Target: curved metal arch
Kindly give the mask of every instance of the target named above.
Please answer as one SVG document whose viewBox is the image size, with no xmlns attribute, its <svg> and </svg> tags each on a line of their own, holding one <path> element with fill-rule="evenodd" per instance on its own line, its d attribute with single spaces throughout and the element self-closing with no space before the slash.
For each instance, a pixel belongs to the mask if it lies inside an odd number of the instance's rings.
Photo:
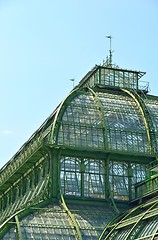
<svg viewBox="0 0 158 240">
<path fill-rule="evenodd" d="M 95 92 L 90 88 L 88 86 L 88 90 L 92 93 L 95 98 L 96 106 L 97 104 L 100 113 L 100 117 L 101 119 L 104 132 L 104 150 L 107 150 L 108 148 L 107 132 L 107 127 L 106 122 L 104 117 L 103 108 L 100 100 L 96 93 L 97 92 Z"/>
<path fill-rule="evenodd" d="M 47 172 L 44 180 L 40 182 L 42 183 L 40 184 L 36 184 L 38 185 L 33 188 L 35 189 L 31 188 L 30 188 L 28 192 L 27 192 L 21 196 L 17 198 L 17 197 L 15 198 L 14 203 L 10 204 L 6 209 L 5 208 L 1 215 L 1 221 L 2 221 L 7 217 L 10 215 L 11 215 L 17 211 L 21 208 L 22 208 L 26 207 L 35 202 L 37 202 L 38 197 L 38 193 L 41 198 L 42 194 L 44 195 L 42 196 L 46 197 L 46 191 L 48 182 L 50 177 L 49 176 L 49 172 Z M 20 177 L 19 182 L 14 186 L 18 189 L 20 189 L 20 186 L 22 180 L 24 183 L 24 178 Z M 30 173 L 25 178 L 26 180 L 26 178 L 30 179 Z M 32 168 L 30 172 L 31 172 L 35 168 Z M 11 188 L 10 191 L 12 190 Z"/>
<path fill-rule="evenodd" d="M 107 126 L 106 121 L 104 117 L 103 108 L 102 104 L 99 98 L 95 92 L 90 88 L 88 88 L 92 93 L 95 97 L 96 103 L 98 107 L 100 113 L 103 126 L 104 134 L 104 150 L 108 150 L 108 146 L 107 131 Z M 117 207 L 115 203 L 114 197 L 112 196 L 111 191 L 111 186 L 109 180 L 109 155 L 107 160 L 108 162 L 107 167 L 108 165 L 107 174 L 107 180 L 106 178 L 108 187 L 107 191 L 108 190 L 109 192 L 109 202 L 111 206 L 118 215 L 120 212 Z"/>
<path fill-rule="evenodd" d="M 153 234 L 151 235 L 153 235 L 151 239 L 152 240 L 154 240 L 155 236 L 157 236 L 158 232 L 158 227 L 157 227 Z"/>
<path fill-rule="evenodd" d="M 89 160 L 94 160 L 95 161 L 98 167 L 99 165 L 103 166 L 101 167 L 104 168 L 105 171 L 105 165 L 103 164 L 103 160 L 97 159 L 97 160 L 100 160 L 100 163 L 96 162 L 96 160 L 96 159 L 91 159 Z M 87 165 L 88 167 L 89 159 L 85 158 L 84 158 L 83 159 L 83 163 L 85 167 L 86 170 Z"/>
<path fill-rule="evenodd" d="M 98 239 L 99 240 L 104 240 L 105 234 L 107 229 L 114 223 L 115 223 L 116 220 L 117 222 L 118 216 L 117 216 L 113 218 L 103 229 Z M 108 232 L 108 234 L 109 234 L 109 233 Z"/>
<path fill-rule="evenodd" d="M 99 240 L 108 240 L 108 239 L 110 236 L 114 231 L 119 224 L 129 216 L 135 211 L 141 207 L 139 206 L 137 206 L 131 210 L 129 210 L 121 215 L 116 216 L 115 220 L 114 218 L 107 226 L 106 225 L 102 232 L 99 238 Z M 106 236 L 104 235 L 106 232 L 106 230 L 110 227 L 111 230 L 108 232 Z M 109 226 L 114 225 L 114 227 L 112 228 Z"/>
<path fill-rule="evenodd" d="M 150 148 L 150 152 L 152 152 L 154 147 L 153 145 L 153 141 L 156 142 L 156 139 L 153 140 L 153 135 L 151 133 L 154 128 L 151 121 L 148 119 L 150 115 L 143 100 L 138 94 L 137 92 L 130 90 L 125 89 L 121 89 L 122 91 L 126 93 L 133 98 L 133 99 L 136 103 L 141 113 L 145 126 L 148 140 L 148 144 Z"/>
<path fill-rule="evenodd" d="M 151 206 L 143 213 L 142 213 L 136 222 L 133 226 L 133 228 L 132 226 L 129 232 L 125 238 L 124 239 L 124 240 L 128 240 L 133 231 L 140 222 L 149 211 L 152 210 L 152 207 L 153 209 L 156 204 L 157 206 L 157 202 L 155 203 Z"/>
<path fill-rule="evenodd" d="M 72 223 L 74 227 L 76 232 L 76 236 L 78 240 L 82 240 L 82 236 L 80 231 L 79 226 L 75 218 L 71 212 L 68 208 L 65 202 L 63 195 L 61 193 L 61 200 L 63 207 L 67 213 L 70 218 Z"/>
<path fill-rule="evenodd" d="M 14 213 L 10 216 L 8 216 L 10 217 L 6 219 L 0 226 L 0 231 L 1 229 L 0 233 L 0 237 L 3 237 L 5 233 L 4 232 L 5 225 L 8 224 L 9 221 L 13 218 L 17 216 L 19 215 L 17 214 L 21 214 L 25 209 L 23 209 L 25 208 L 21 209 L 18 211 Z M 15 221 L 17 225 L 16 217 L 15 220 Z"/>
<path fill-rule="evenodd" d="M 99 240 L 108 240 L 111 235 L 115 230 L 124 220 L 129 219 L 130 221 L 130 217 L 129 216 L 140 208 L 144 206 L 145 208 L 146 204 L 146 203 L 145 203 L 140 206 L 140 204 L 138 205 L 132 209 L 130 209 L 126 212 L 125 212 L 121 215 L 112 220 L 103 230 L 99 238 Z M 130 231 L 124 239 L 127 240 L 128 240 L 128 238 L 132 232 L 132 231 L 136 226 L 149 211 L 157 205 L 157 200 L 151 203 L 147 204 L 147 206 L 149 205 L 148 209 L 144 212 L 140 214 L 140 216 L 134 225 L 134 227 L 132 227 Z M 151 235 L 153 235 L 153 239 L 152 237 L 153 240 L 156 233 L 157 233 L 158 229 Z M 106 232 L 106 231 L 106 230 L 110 229 L 106 236 L 105 234 Z M 137 217 L 137 214 L 136 215 Z"/>
<path fill-rule="evenodd" d="M 70 218 L 76 232 L 76 235 L 78 240 L 82 240 L 82 236 L 80 231 L 79 226 L 75 218 L 71 212 L 68 208 L 65 202 L 64 197 L 62 193 L 61 183 L 60 174 L 59 174 L 58 182 L 59 188 L 59 197 L 61 201 L 63 207 L 67 213 Z M 61 165 L 62 164 L 58 163 L 58 172 L 60 173 L 61 171 Z M 58 155 L 58 159 L 61 159 L 61 156 L 62 150 L 61 148 Z"/>
<path fill-rule="evenodd" d="M 80 167 L 80 163 L 78 159 L 72 160 L 73 162 L 77 162 L 78 166 Z M 61 161 L 61 164 L 63 161 Z M 65 162 L 66 160 L 64 159 Z M 62 160 L 62 159 L 61 159 Z"/>
<path fill-rule="evenodd" d="M 61 122 L 60 121 L 61 119 L 67 106 L 67 102 L 69 102 L 75 97 L 87 91 L 91 92 L 95 99 L 96 106 L 97 106 L 100 113 L 100 119 L 101 119 L 104 132 L 104 149 L 107 148 L 108 144 L 106 134 L 106 124 L 103 116 L 103 112 L 101 103 L 96 93 L 90 88 L 86 88 L 88 87 L 80 89 L 78 88 L 76 89 L 69 94 L 67 98 L 64 99 L 64 100 L 59 107 L 56 114 L 52 127 L 50 138 L 51 140 L 56 134 L 55 141 L 57 143 L 58 136 L 59 132 L 60 124 L 57 124 L 57 121 Z M 49 141 L 51 141 L 50 139 Z"/>
<path fill-rule="evenodd" d="M 46 193 L 47 193 L 47 187 L 49 183 L 50 179 L 50 175 L 49 170 L 44 178 L 45 179 L 40 180 L 38 184 L 33 188 L 28 190 L 24 195 L 17 199 L 15 199 L 14 203 L 6 208 L 3 215 L 1 216 L 2 218 L 2 220 L 7 217 L 7 216 L 12 215 L 18 211 L 20 209 L 26 208 L 30 206 L 31 205 L 37 204 L 40 200 L 40 199 L 44 197 L 44 199 L 48 197 Z M 29 175 L 24 178 L 26 178 L 30 179 Z M 34 168 L 33 167 L 31 171 L 33 171 Z M 19 182 L 17 186 L 19 186 Z M 4 218 L 3 216 L 4 214 Z"/>
<path fill-rule="evenodd" d="M 22 214 L 23 215 L 29 215 L 30 209 L 37 204 L 39 204 L 41 203 L 41 198 L 43 198 L 43 200 L 42 201 L 45 202 L 49 199 L 45 198 L 45 191 L 47 188 L 49 181 L 49 176 L 47 176 L 46 180 L 43 182 L 39 190 L 37 191 L 39 192 L 36 197 L 29 202 L 29 204 L 25 203 L 21 205 L 21 203 L 23 203 L 23 199 L 17 203 L 16 202 L 16 206 L 19 202 L 20 209 L 15 209 L 15 211 L 10 213 L 6 220 L 0 225 L 0 239 L 3 235 L 4 237 L 5 231 L 2 229 L 5 229 L 5 225 L 8 225 L 8 222 L 13 218 L 15 218 L 15 221 L 17 229 L 18 239 L 21 240 L 22 240 L 21 236 L 21 232 L 19 218 L 18 216 Z M 38 200 L 39 198 L 39 202 Z M 35 190 L 36 192 L 36 189 Z"/>
<path fill-rule="evenodd" d="M 64 107 L 63 106 L 69 99 L 69 101 L 75 97 L 73 96 L 76 96 L 88 90 L 94 96 L 95 102 L 96 105 L 100 113 L 100 118 L 102 122 L 102 125 L 104 133 L 103 135 L 104 139 L 104 150 L 107 151 L 108 149 L 107 129 L 106 122 L 104 117 L 103 108 L 102 104 L 99 98 L 95 92 L 90 88 L 88 87 L 89 88 L 84 88 L 80 90 L 78 89 L 77 89 L 74 91 L 65 99 L 60 107 L 60 109 L 58 109 L 58 112 L 56 116 L 56 120 L 55 122 L 54 120 L 54 125 L 52 130 L 54 135 L 56 122 L 57 122 L 57 117 L 59 117 L 59 122 L 63 115 L 66 107 L 68 106 Z M 110 204 L 117 213 L 119 213 L 119 211 L 115 203 L 113 196 L 110 193 L 109 198 L 109 202 Z M 108 192 L 111 193 L 111 189 L 109 181 L 109 172 L 107 178 L 108 184 L 107 182 L 108 188 Z M 60 125 L 59 124 L 56 134 L 56 142 L 57 142 L 59 130 Z M 63 107 L 63 110 L 62 108 Z"/>
<path fill-rule="evenodd" d="M 52 125 L 51 129 L 50 133 L 51 132 L 49 139 L 49 143 L 51 143 L 51 140 L 55 134 L 56 132 L 55 143 L 57 143 L 58 136 L 59 130 L 60 125 L 57 124 L 57 121 L 61 119 L 64 113 L 65 109 L 65 107 L 64 106 L 69 99 L 73 99 L 73 98 L 76 93 L 77 92 L 81 93 L 80 92 L 82 91 L 78 91 L 80 89 L 78 88 L 74 90 L 61 102 L 61 103 L 58 108 L 56 113 L 55 118 Z"/>
</svg>

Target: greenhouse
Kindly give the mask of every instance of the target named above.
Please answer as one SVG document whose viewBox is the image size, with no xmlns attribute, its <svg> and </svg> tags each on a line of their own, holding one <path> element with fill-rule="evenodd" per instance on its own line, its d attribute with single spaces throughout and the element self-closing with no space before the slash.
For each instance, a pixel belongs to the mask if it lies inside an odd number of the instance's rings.
<svg viewBox="0 0 158 240">
<path fill-rule="evenodd" d="M 102 240 L 106 239 L 113 240 L 124 240 L 128 239 L 147 240 L 158 239 L 158 199 L 157 195 L 158 185 L 158 162 L 157 158 L 158 150 L 158 97 L 148 94 L 149 84 L 142 81 L 145 72 L 122 69 L 117 66 L 104 64 L 97 65 L 87 73 L 79 83 L 45 121 L 12 158 L 0 171 L 0 240 L 29 240 L 33 239 L 50 240 L 59 239 Z"/>
</svg>

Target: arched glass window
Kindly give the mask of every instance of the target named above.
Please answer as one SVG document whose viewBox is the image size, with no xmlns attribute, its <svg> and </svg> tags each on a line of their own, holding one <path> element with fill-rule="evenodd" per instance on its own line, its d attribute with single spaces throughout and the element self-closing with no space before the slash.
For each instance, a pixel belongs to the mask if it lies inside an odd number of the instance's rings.
<svg viewBox="0 0 158 240">
<path fill-rule="evenodd" d="M 61 163 L 61 186 L 63 194 L 66 195 L 81 196 L 81 174 L 79 170 L 79 160 L 78 160 L 74 158 L 68 157 L 64 157 L 66 158 L 62 158 Z"/>
<path fill-rule="evenodd" d="M 86 160 L 85 161 L 85 165 L 84 182 L 84 196 L 88 197 L 101 198 L 105 198 L 105 168 L 104 168 L 101 160 L 95 160 L 90 159 Z"/>
<path fill-rule="evenodd" d="M 62 191 L 64 195 L 69 195 L 82 197 L 99 198 L 105 198 L 105 169 L 101 160 L 87 159 L 80 158 L 66 157 L 61 159 L 61 176 L 60 174 L 61 181 L 61 185 Z"/>
</svg>

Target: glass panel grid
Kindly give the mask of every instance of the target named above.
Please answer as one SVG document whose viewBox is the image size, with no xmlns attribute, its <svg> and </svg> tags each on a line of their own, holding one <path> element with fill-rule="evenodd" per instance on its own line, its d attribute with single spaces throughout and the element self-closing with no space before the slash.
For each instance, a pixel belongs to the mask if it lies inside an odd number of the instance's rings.
<svg viewBox="0 0 158 240">
<path fill-rule="evenodd" d="M 84 182 L 84 196 L 101 198 L 105 198 L 105 183 L 104 185 L 105 179 L 105 169 L 101 161 L 91 160 L 87 160 L 89 161 L 85 161 L 86 169 L 85 167 Z"/>
<path fill-rule="evenodd" d="M 81 196 L 81 176 L 79 166 L 79 161 L 77 161 L 77 159 L 67 157 L 64 159 L 62 159 L 61 164 L 61 172 L 60 176 L 61 180 L 61 184 L 62 190 L 64 195 L 68 195 Z"/>
<path fill-rule="evenodd" d="M 114 198 L 118 200 L 128 200 L 132 197 L 131 194 L 133 193 L 134 189 L 134 184 L 145 179 L 147 176 L 147 169 L 145 165 L 141 164 L 129 163 L 123 162 L 119 162 L 111 161 L 109 167 L 109 179 L 111 188 L 111 192 Z"/>
<path fill-rule="evenodd" d="M 149 210 L 150 207 L 151 209 L 152 204 L 155 204 L 155 202 L 145 206 L 147 204 L 141 204 L 139 209 L 137 206 L 135 211 L 131 210 L 131 214 L 127 213 L 127 218 L 126 216 L 123 220 L 119 219 L 117 225 L 116 229 L 112 229 L 111 235 L 110 235 L 108 239 L 140 239 L 155 239 L 154 237 L 157 232 L 158 228 L 157 224 L 158 220 L 157 211 L 157 205 L 155 205 L 153 209 Z"/>
<path fill-rule="evenodd" d="M 107 92 L 105 93 L 97 93 L 99 99 L 102 105 L 102 114 L 98 109 L 98 107 L 93 96 L 88 93 L 83 94 L 78 96 L 74 98 L 66 109 L 61 122 L 58 138 L 58 143 L 73 146 L 102 149 L 104 148 L 104 142 L 106 138 L 104 135 L 104 127 L 106 128 L 107 142 L 109 150 L 124 151 L 144 153 L 150 153 L 150 148 L 145 125 L 142 114 L 135 101 L 129 96 L 123 93 L 119 94 Z M 102 116 L 104 119 L 103 121 Z"/>
<path fill-rule="evenodd" d="M 157 215 L 155 218 L 148 220 L 143 220 L 143 223 L 140 224 L 144 226 L 145 227 L 141 228 L 141 230 L 139 234 L 138 237 L 143 237 L 148 236 L 154 233 L 155 233 L 156 228 L 157 228 L 158 219 Z"/>
<path fill-rule="evenodd" d="M 103 112 L 105 119 L 107 131 L 108 146 L 110 150 L 114 150 L 134 152 L 140 152 L 145 153 L 149 152 L 149 147 L 146 129 L 141 113 L 135 101 L 129 96 L 124 94 L 120 95 L 121 94 L 107 93 L 98 93 L 98 96 L 103 106 Z"/>
<path fill-rule="evenodd" d="M 146 179 L 148 175 L 148 170 L 146 165 L 144 164 L 133 164 L 135 163 L 131 164 L 132 170 L 132 184 L 135 184 L 142 181 Z"/>
<path fill-rule="evenodd" d="M 13 227 L 10 229 L 9 230 L 2 239 L 3 240 L 17 240 L 17 230 L 16 226 L 14 227 Z"/>
<path fill-rule="evenodd" d="M 156 99 L 154 100 L 144 99 L 144 103 L 145 102 L 150 114 L 151 120 L 152 118 L 152 123 L 154 127 L 154 133 L 156 136 L 156 141 L 158 146 L 158 100 Z"/>
<path fill-rule="evenodd" d="M 112 190 L 112 194 L 114 198 L 115 199 L 119 200 L 123 200 L 124 202 L 124 200 L 128 201 L 129 199 L 129 194 L 128 190 L 129 192 L 128 185 L 128 178 L 126 177 L 116 176 L 112 176 L 114 177 L 110 177 L 110 179 Z"/>
<path fill-rule="evenodd" d="M 107 207 L 93 206 L 83 205 L 77 206 L 79 205 L 68 205 L 69 208 L 75 217 L 76 221 L 77 221 L 82 234 L 82 238 L 86 240 L 87 239 L 92 239 L 97 240 L 98 238 L 105 226 L 106 225 L 115 217 L 115 213 L 114 212 L 111 208 Z"/>
<path fill-rule="evenodd" d="M 85 93 L 74 98 L 66 109 L 62 118 L 62 121 L 60 127 L 58 138 L 58 143 L 71 146 L 75 146 L 89 148 L 96 148 L 103 149 L 104 145 L 104 140 L 102 123 L 99 110 L 92 95 L 85 95 L 88 93 Z"/>
<path fill-rule="evenodd" d="M 105 198 L 105 168 L 103 164 L 103 161 L 99 160 L 90 159 L 86 159 L 67 157 L 63 157 L 61 161 L 61 175 L 60 173 L 61 185 L 62 191 L 64 195 L 69 195 L 81 197 L 98 198 Z"/>
<path fill-rule="evenodd" d="M 112 86 L 125 88 L 132 89 L 137 89 L 138 87 L 138 77 L 136 72 L 120 71 L 122 70 L 112 69 L 100 68 L 100 73 L 101 71 L 100 78 L 100 84 L 106 86 Z"/>
<path fill-rule="evenodd" d="M 75 231 L 73 225 L 71 225 L 71 222 L 67 214 L 61 207 L 57 206 L 49 206 L 46 208 L 44 208 L 29 215 L 23 219 L 20 223 L 21 228 L 23 237 L 23 239 L 39 239 L 43 240 L 56 239 L 67 239 L 71 240 L 72 239 L 76 239 L 75 236 Z"/>
</svg>

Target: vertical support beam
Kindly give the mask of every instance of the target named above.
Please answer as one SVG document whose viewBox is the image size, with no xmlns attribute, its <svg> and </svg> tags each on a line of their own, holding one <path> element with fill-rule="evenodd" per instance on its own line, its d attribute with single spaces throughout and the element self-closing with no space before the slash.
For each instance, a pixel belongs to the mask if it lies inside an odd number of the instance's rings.
<svg viewBox="0 0 158 240">
<path fill-rule="evenodd" d="M 17 215 L 16 214 L 15 219 L 17 227 L 17 238 L 18 240 L 22 240 L 22 233 L 21 232 L 19 220 Z"/>
<path fill-rule="evenodd" d="M 111 191 L 109 179 L 109 162 L 110 158 L 109 155 L 108 155 L 105 162 L 105 198 L 108 199 L 110 198 L 110 193 Z"/>
<path fill-rule="evenodd" d="M 137 76 L 136 79 L 136 83 L 137 87 L 136 87 L 138 91 L 139 87 L 138 76 L 138 72 L 136 75 Z"/>
<path fill-rule="evenodd" d="M 55 148 L 49 148 L 50 164 L 50 187 L 49 185 L 50 193 L 50 197 L 53 198 L 59 198 L 60 192 L 60 183 L 59 185 L 60 178 L 60 174 L 59 176 L 60 172 L 59 173 L 60 165 L 59 167 L 60 163 L 60 152 L 62 152 L 58 149 L 57 151 Z"/>
<path fill-rule="evenodd" d="M 120 212 L 115 203 L 115 201 L 113 195 L 111 193 L 111 188 L 109 178 L 109 168 L 110 158 L 110 154 L 109 154 L 107 159 L 106 172 L 106 183 L 105 181 L 107 188 L 106 192 L 107 196 L 106 194 L 107 200 L 108 200 L 110 205 L 114 210 L 117 214 L 120 214 Z"/>
<path fill-rule="evenodd" d="M 98 71 L 99 69 L 99 75 L 98 84 L 101 84 L 101 67 L 99 67 Z"/>
<path fill-rule="evenodd" d="M 128 181 L 129 195 L 129 199 L 131 202 L 132 198 L 132 174 L 133 176 L 132 172 L 132 168 L 130 163 L 128 163 Z"/>
<path fill-rule="evenodd" d="M 82 157 L 81 161 L 81 165 L 80 169 L 81 175 L 81 197 L 84 197 L 84 177 L 85 167 L 84 160 Z"/>
</svg>

